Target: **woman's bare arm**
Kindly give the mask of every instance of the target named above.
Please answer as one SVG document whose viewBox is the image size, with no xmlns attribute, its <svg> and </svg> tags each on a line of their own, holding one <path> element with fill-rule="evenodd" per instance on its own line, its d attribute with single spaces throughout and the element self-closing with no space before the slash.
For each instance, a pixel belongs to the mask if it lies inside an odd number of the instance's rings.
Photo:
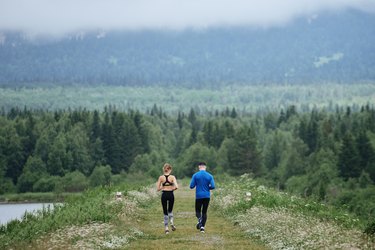
<svg viewBox="0 0 375 250">
<path fill-rule="evenodd" d="M 173 176 L 174 178 L 174 182 L 175 190 L 178 189 L 178 185 L 177 180 L 175 176 Z"/>
</svg>

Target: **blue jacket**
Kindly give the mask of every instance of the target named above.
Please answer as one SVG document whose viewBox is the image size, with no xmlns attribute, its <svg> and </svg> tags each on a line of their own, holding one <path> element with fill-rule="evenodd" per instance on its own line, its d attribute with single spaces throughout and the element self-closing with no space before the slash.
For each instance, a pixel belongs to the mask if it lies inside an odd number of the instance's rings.
<svg viewBox="0 0 375 250">
<path fill-rule="evenodd" d="M 196 199 L 209 198 L 210 198 L 210 190 L 215 189 L 215 184 L 213 176 L 209 173 L 204 170 L 200 170 L 199 172 L 195 173 L 192 177 L 190 184 L 190 188 L 192 189 L 196 187 Z"/>
</svg>

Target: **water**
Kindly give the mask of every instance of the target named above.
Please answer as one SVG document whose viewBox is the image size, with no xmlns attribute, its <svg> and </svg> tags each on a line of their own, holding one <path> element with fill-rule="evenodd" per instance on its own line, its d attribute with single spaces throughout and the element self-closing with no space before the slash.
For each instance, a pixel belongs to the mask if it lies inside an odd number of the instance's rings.
<svg viewBox="0 0 375 250">
<path fill-rule="evenodd" d="M 11 220 L 16 219 L 21 219 L 25 212 L 33 212 L 43 208 L 43 206 L 47 207 L 49 204 L 52 209 L 53 205 L 54 204 L 48 203 L 24 203 L 20 204 L 0 204 L 0 224 L 5 224 Z"/>
</svg>

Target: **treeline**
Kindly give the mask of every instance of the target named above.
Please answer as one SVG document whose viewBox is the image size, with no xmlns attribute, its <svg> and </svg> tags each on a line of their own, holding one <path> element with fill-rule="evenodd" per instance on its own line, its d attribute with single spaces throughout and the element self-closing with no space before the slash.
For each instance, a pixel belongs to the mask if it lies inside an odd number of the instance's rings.
<svg viewBox="0 0 375 250">
<path fill-rule="evenodd" d="M 316 109 L 307 113 L 299 112 L 295 106 L 290 106 L 285 110 L 258 115 L 242 115 L 234 108 L 203 114 L 193 109 L 186 113 L 180 112 L 175 116 L 166 114 L 162 108 L 155 105 L 147 113 L 136 111 L 121 112 L 110 106 L 105 108 L 103 112 L 81 109 L 50 112 L 46 111 L 13 108 L 8 112 L 2 112 L 0 118 L 0 177 L 1 193 L 16 192 L 78 191 L 91 186 L 102 185 L 120 181 L 125 176 L 133 176 L 141 181 L 142 176 L 158 177 L 164 162 L 171 162 L 174 166 L 174 172 L 178 178 L 189 176 L 196 171 L 196 162 L 204 160 L 208 163 L 209 170 L 215 174 L 228 174 L 236 176 L 248 173 L 270 186 L 341 206 L 344 205 L 361 216 L 374 216 L 375 200 L 375 108 L 369 105 L 362 106 L 359 112 L 353 112 L 350 107 L 338 108 L 334 113 Z"/>
<path fill-rule="evenodd" d="M 242 114 L 249 113 L 265 113 L 279 111 L 293 103 L 300 112 L 311 112 L 313 108 L 324 109 L 333 113 L 336 109 L 336 105 L 345 106 L 350 106 L 353 111 L 359 111 L 362 105 L 372 102 L 375 92 L 375 84 L 332 84 L 322 83 L 312 85 L 250 85 L 246 86 L 238 85 L 232 85 L 214 89 L 202 88 L 198 89 L 175 86 L 171 87 L 164 87 L 160 86 L 150 87 L 100 86 L 83 86 L 79 85 L 71 87 L 33 88 L 0 88 L 0 105 L 2 112 L 8 112 L 14 107 L 25 107 L 29 109 L 56 110 L 77 109 L 84 107 L 89 110 L 102 110 L 104 106 L 112 105 L 121 110 L 138 110 L 143 113 L 148 111 L 156 102 L 168 114 L 177 114 L 179 110 L 188 113 L 191 107 L 203 114 L 219 110 L 223 110 L 227 107 L 241 107 L 238 111 Z"/>
</svg>

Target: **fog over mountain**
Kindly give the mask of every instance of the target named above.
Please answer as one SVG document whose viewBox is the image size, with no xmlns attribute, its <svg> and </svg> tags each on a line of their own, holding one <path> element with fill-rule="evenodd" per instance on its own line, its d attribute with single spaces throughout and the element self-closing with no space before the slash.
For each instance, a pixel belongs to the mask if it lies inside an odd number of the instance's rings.
<svg viewBox="0 0 375 250">
<path fill-rule="evenodd" d="M 0 0 L 0 30 L 25 32 L 31 35 L 46 35 L 61 36 L 67 33 L 91 30 L 127 30 L 150 29 L 177 29 L 194 28 L 199 29 L 212 27 L 235 26 L 270 27 L 284 25 L 300 17 L 311 17 L 322 11 L 329 11 L 334 12 L 355 9 L 368 12 L 375 12 L 375 2 L 371 0 L 252 0 L 157 0 L 70 0 L 59 1 L 55 0 Z"/>
<path fill-rule="evenodd" d="M 201 86 L 214 86 L 232 84 L 285 84 L 342 83 L 375 82 L 375 2 L 366 0 L 356 1 L 352 0 L 310 1 L 306 0 L 266 1 L 244 1 L 240 0 L 226 1 L 198 0 L 182 1 L 163 0 L 147 1 L 143 0 L 127 1 L 69 0 L 65 1 L 43 0 L 0 0 L 0 86 L 54 84 L 168 85 Z"/>
</svg>

